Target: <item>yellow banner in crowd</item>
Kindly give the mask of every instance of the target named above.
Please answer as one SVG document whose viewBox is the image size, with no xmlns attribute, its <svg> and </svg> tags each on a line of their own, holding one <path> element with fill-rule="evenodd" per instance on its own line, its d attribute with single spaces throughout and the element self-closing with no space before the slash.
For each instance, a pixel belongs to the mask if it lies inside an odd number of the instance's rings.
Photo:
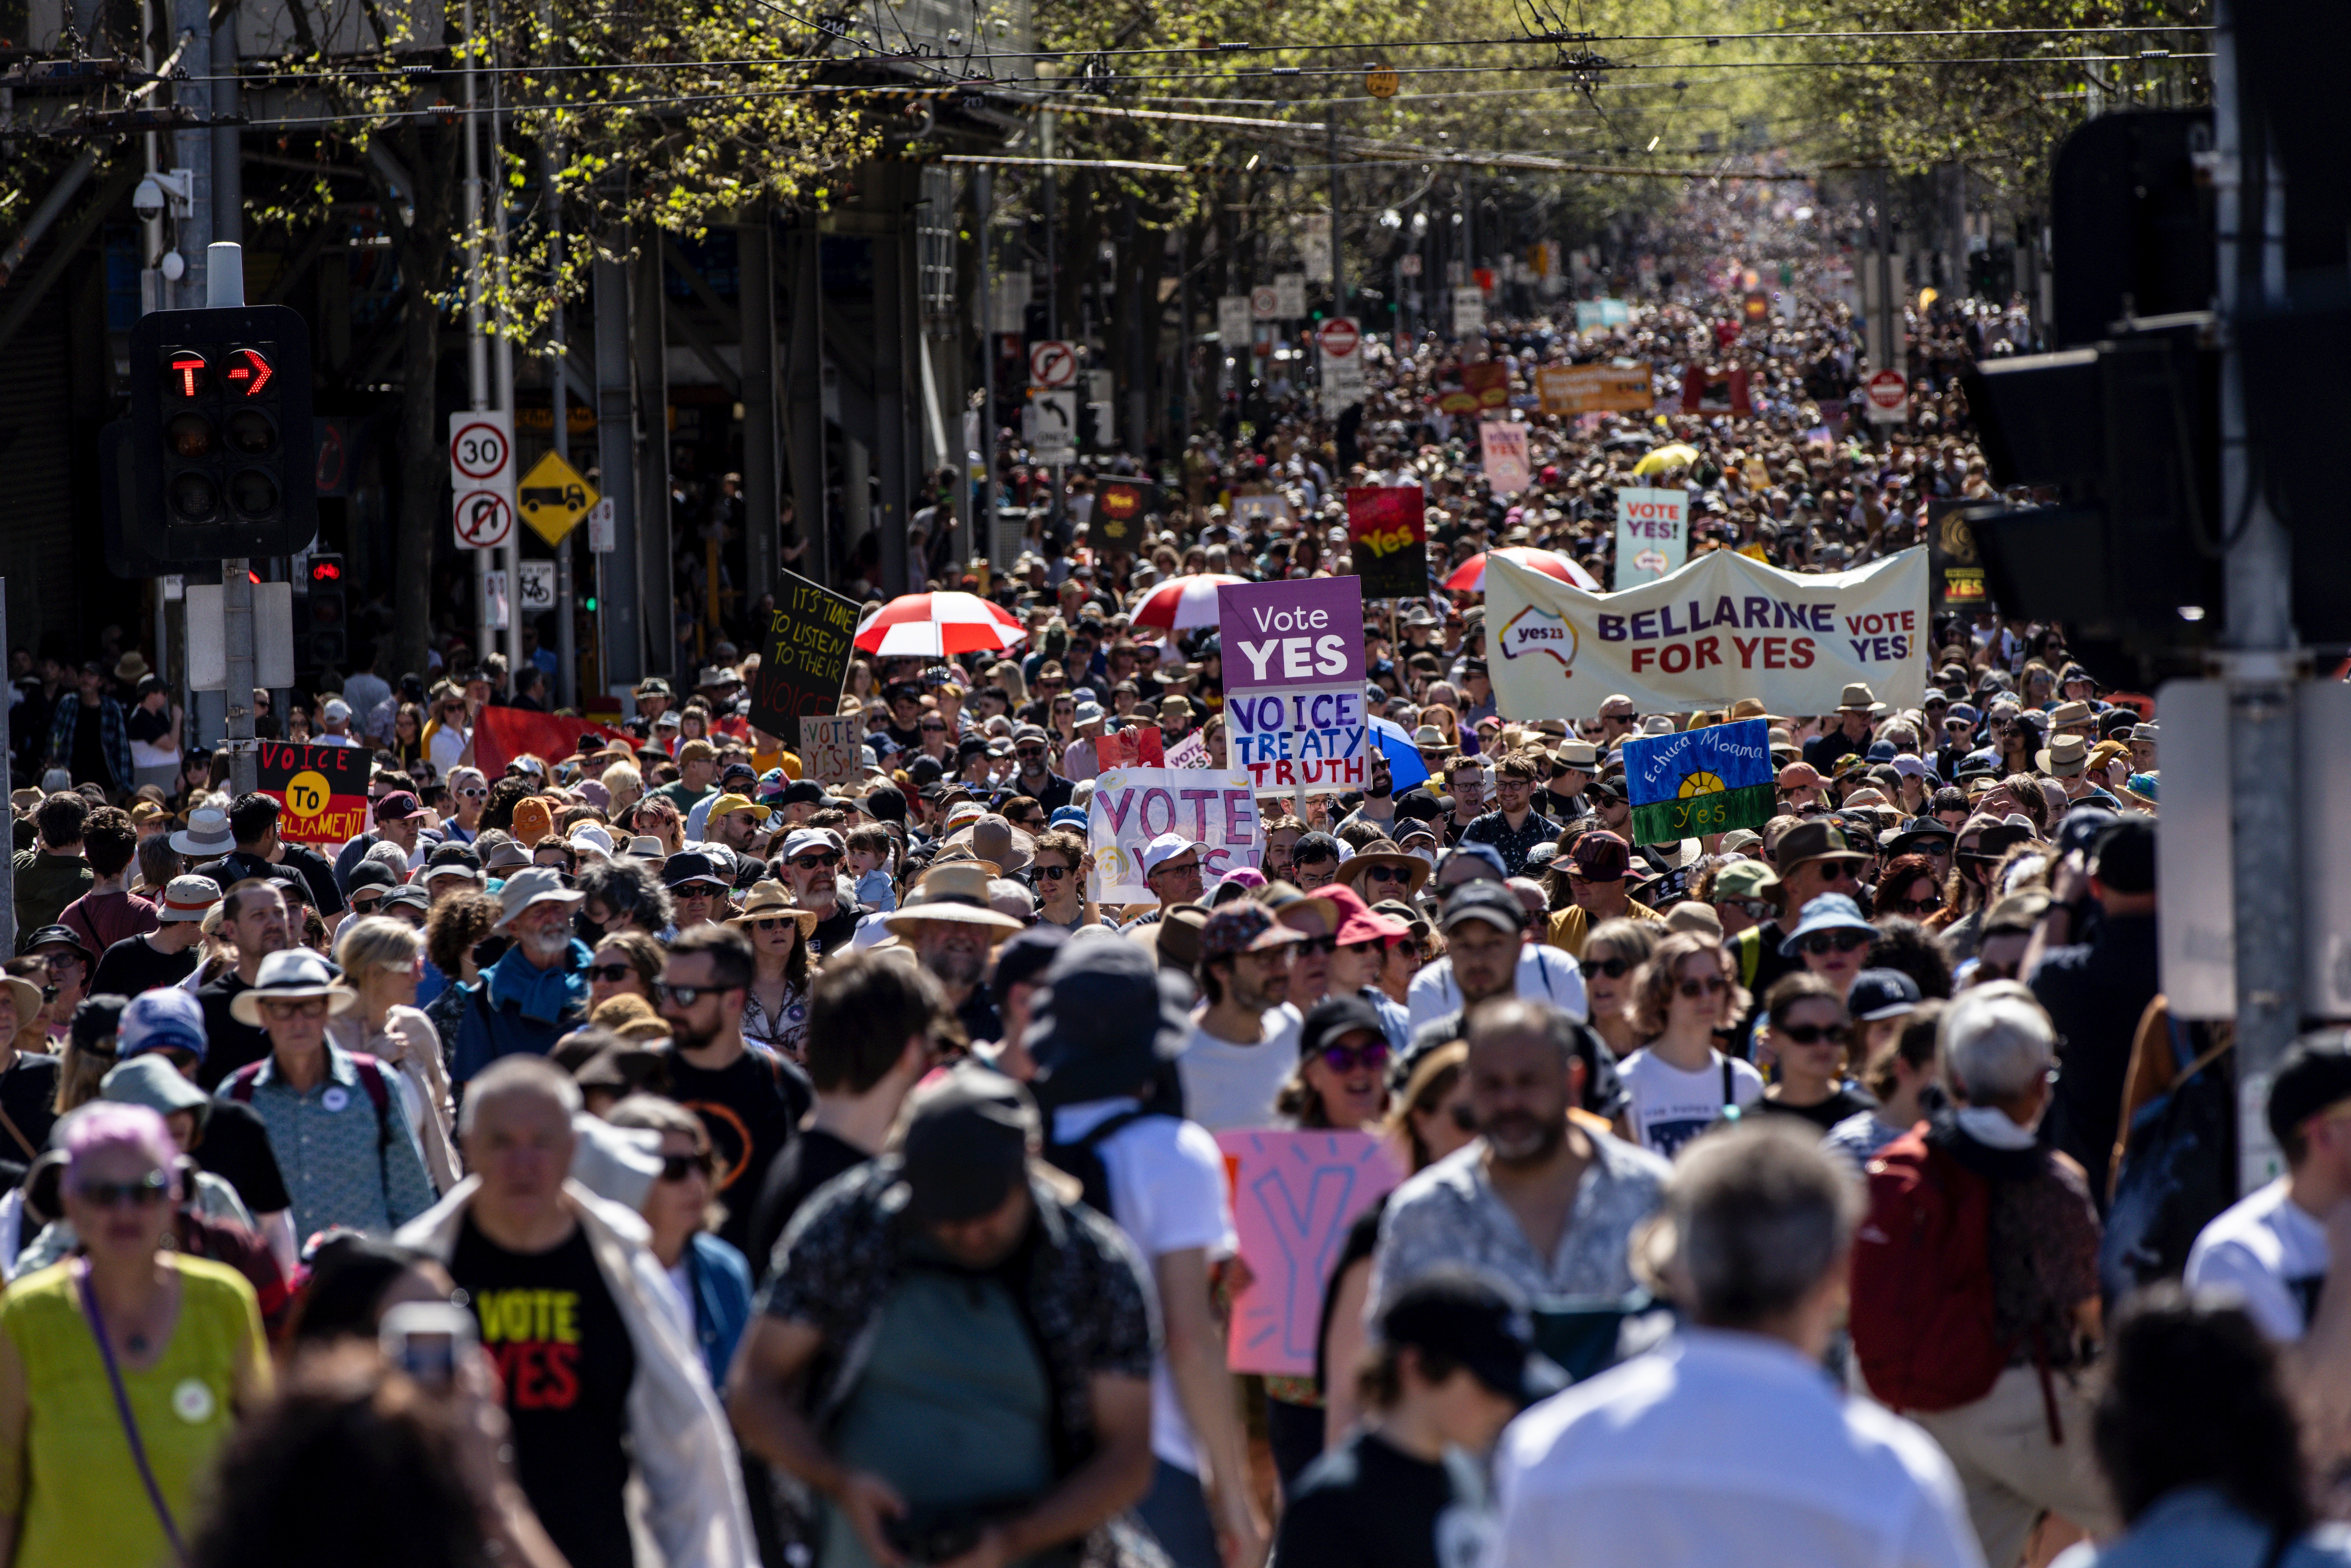
<svg viewBox="0 0 2351 1568">
<path fill-rule="evenodd" d="M 1758 697 L 1771 713 L 1792 716 L 1825 715 L 1840 707 L 1846 685 L 1867 684 L 1876 700 L 1896 707 L 1916 706 L 1923 695 L 1929 631 L 1927 550 L 1915 548 L 1855 570 L 1827 574 L 1792 574 L 1731 551 L 1711 550 L 1655 582 L 1611 594 L 1590 593 L 1495 555 L 1489 559 L 1485 586 L 1489 673 L 1499 712 L 1514 719 L 1590 718 L 1611 695 L 1627 695 L 1641 711 L 1677 713 L 1722 708 L 1738 697 Z"/>
</svg>

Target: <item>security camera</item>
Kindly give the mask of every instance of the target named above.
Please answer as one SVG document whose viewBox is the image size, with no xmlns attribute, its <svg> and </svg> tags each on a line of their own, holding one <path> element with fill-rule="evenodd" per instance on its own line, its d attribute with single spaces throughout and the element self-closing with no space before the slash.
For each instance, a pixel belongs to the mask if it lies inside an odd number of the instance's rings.
<svg viewBox="0 0 2351 1568">
<path fill-rule="evenodd" d="M 161 184 L 152 177 L 142 178 L 135 189 L 132 197 L 133 214 L 143 222 L 152 222 L 162 217 L 165 209 L 165 193 Z"/>
</svg>

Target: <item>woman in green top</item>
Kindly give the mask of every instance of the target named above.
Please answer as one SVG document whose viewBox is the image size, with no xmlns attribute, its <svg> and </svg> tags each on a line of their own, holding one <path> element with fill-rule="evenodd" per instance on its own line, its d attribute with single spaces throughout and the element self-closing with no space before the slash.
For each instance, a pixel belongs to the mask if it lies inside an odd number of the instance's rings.
<svg viewBox="0 0 2351 1568">
<path fill-rule="evenodd" d="M 254 1291 L 234 1270 L 163 1249 L 174 1202 L 173 1148 L 162 1117 L 145 1108 L 107 1103 L 80 1111 L 67 1125 L 63 1202 L 86 1253 L 17 1280 L 0 1301 L 0 1568 L 144 1567 L 183 1559 L 199 1484 L 241 1410 L 250 1409 L 267 1393 L 268 1363 Z"/>
</svg>

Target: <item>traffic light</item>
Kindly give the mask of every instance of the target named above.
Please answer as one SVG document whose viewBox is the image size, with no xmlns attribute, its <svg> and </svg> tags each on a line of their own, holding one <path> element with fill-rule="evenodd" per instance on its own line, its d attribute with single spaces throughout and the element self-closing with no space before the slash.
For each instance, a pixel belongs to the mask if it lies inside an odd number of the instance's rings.
<svg viewBox="0 0 2351 1568">
<path fill-rule="evenodd" d="M 152 312 L 135 322 L 131 338 L 131 444 L 138 480 L 136 499 L 125 507 L 124 540 L 131 554 L 176 562 L 295 554 L 308 545 L 316 534 L 316 486 L 311 424 L 311 372 L 308 327 L 298 313 L 282 305 Z"/>
<path fill-rule="evenodd" d="M 319 669 L 340 668 L 345 664 L 347 645 L 344 560 L 340 555 L 322 554 L 310 557 L 308 570 L 308 664 Z"/>
</svg>

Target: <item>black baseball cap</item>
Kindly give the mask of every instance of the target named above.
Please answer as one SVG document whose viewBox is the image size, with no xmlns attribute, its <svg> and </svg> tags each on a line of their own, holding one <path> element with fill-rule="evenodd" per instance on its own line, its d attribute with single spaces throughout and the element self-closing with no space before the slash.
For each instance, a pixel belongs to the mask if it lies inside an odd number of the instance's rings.
<svg viewBox="0 0 2351 1568">
<path fill-rule="evenodd" d="M 967 1062 L 925 1083 L 913 1093 L 900 1147 L 882 1158 L 883 1168 L 895 1178 L 883 1195 L 884 1207 L 917 1226 L 968 1221 L 996 1210 L 1027 1173 L 1030 1145 L 1040 1137 L 1040 1121 L 1029 1091 L 1017 1081 L 977 1062 Z"/>
<path fill-rule="evenodd" d="M 1490 1391 L 1526 1406 L 1560 1390 L 1570 1382 L 1564 1370 L 1535 1349 L 1532 1320 L 1524 1303 L 1499 1282 L 1460 1268 L 1441 1268 L 1421 1275 L 1397 1295 L 1382 1314 L 1379 1328 L 1381 1341 L 1392 1348 L 1413 1347 L 1426 1358 L 1436 1358 L 1463 1367 Z"/>
<path fill-rule="evenodd" d="M 1335 837 L 1328 833 L 1316 831 L 1304 834 L 1293 843 L 1291 854 L 1292 863 L 1342 858 L 1342 845 Z"/>
<path fill-rule="evenodd" d="M 2269 1127 L 2280 1145 L 2286 1144 L 2304 1124 L 2335 1105 L 2351 1098 L 2351 1048 L 2340 1034 L 2328 1039 L 2298 1042 L 2283 1058 L 2273 1079 L 2266 1108 Z"/>
<path fill-rule="evenodd" d="M 1465 921 L 1480 920 L 1515 936 L 1526 929 L 1528 915 L 1517 894 L 1504 883 L 1480 878 L 1459 884 L 1445 901 L 1439 919 L 1440 929 L 1449 933 Z"/>
<path fill-rule="evenodd" d="M 2095 841 L 2090 868 L 2098 881 L 2114 892 L 2126 894 L 2149 894 L 2156 891 L 2156 832 L 2152 819 L 2133 815 L 2120 818 L 2102 831 Z"/>
</svg>

